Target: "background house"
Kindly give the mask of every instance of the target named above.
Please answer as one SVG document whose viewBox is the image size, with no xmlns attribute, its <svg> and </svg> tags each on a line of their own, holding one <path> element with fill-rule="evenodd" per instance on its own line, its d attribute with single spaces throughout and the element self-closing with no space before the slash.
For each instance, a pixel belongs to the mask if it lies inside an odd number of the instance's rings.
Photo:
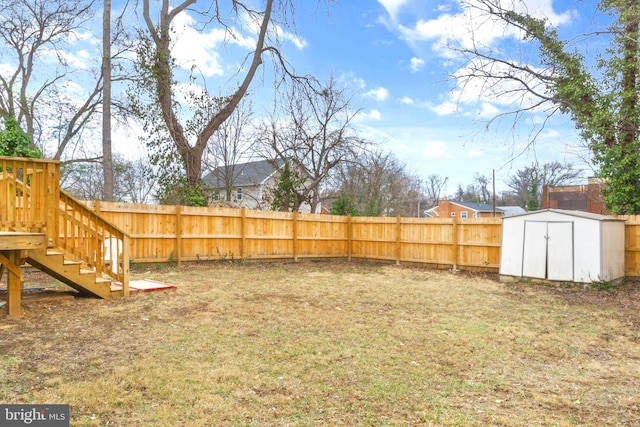
<svg viewBox="0 0 640 427">
<path fill-rule="evenodd" d="M 264 210 L 271 210 L 272 192 L 277 185 L 280 173 L 284 166 L 284 162 L 281 158 L 272 161 L 264 160 L 249 162 L 226 167 L 217 167 L 203 177 L 202 182 L 206 192 L 211 195 L 212 202 L 228 202 L 235 207 L 245 207 L 249 209 Z M 311 208 L 308 203 L 303 203 L 298 211 L 309 213 Z M 227 182 L 231 184 L 231 197 L 227 199 Z M 305 173 L 304 168 L 299 169 Z M 227 173 L 230 179 L 227 180 Z"/>
<path fill-rule="evenodd" d="M 607 215 L 610 213 L 604 207 L 601 191 L 604 186 L 601 180 L 594 178 L 589 178 L 587 185 L 582 185 L 560 186 L 555 187 L 549 186 L 544 186 L 542 196 L 542 209 L 554 209 L 579 211 Z"/>
<path fill-rule="evenodd" d="M 426 216 L 433 217 L 447 218 L 451 217 L 466 218 L 493 217 L 500 217 L 527 212 L 522 208 L 517 206 L 501 206 L 495 208 L 495 216 L 493 206 L 485 203 L 467 202 L 444 200 L 440 200 L 438 205 L 426 211 Z"/>
</svg>

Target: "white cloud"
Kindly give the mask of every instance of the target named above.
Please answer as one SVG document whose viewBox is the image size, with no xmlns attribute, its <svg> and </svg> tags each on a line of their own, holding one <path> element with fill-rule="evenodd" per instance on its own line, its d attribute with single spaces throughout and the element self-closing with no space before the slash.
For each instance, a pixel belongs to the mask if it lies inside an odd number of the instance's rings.
<svg viewBox="0 0 640 427">
<path fill-rule="evenodd" d="M 202 31 L 198 29 L 198 24 L 194 18 L 186 12 L 177 15 L 173 22 L 173 28 L 176 33 L 175 40 L 175 45 L 172 50 L 178 65 L 184 69 L 189 70 L 195 67 L 206 77 L 219 76 L 224 75 L 223 57 L 221 56 L 220 47 L 226 44 L 232 44 L 247 50 L 254 50 L 256 42 L 256 36 L 259 31 L 260 22 L 251 19 L 246 13 L 239 24 L 240 28 L 233 27 L 227 28 L 212 28 L 208 31 Z M 290 42 L 300 50 L 307 46 L 307 42 L 295 34 L 287 31 L 276 25 L 271 28 L 276 38 Z"/>
<path fill-rule="evenodd" d="M 0 63 L 0 75 L 7 76 L 12 74 L 16 71 L 16 67 L 5 63 Z"/>
<path fill-rule="evenodd" d="M 410 0 L 378 0 L 379 3 L 385 8 L 391 19 L 395 21 L 397 19 L 398 11 Z"/>
<path fill-rule="evenodd" d="M 72 97 L 77 98 L 83 97 L 87 94 L 83 87 L 79 84 L 75 82 L 70 80 L 66 80 L 60 85 L 65 91 L 66 94 Z"/>
<path fill-rule="evenodd" d="M 388 98 L 389 94 L 388 90 L 386 88 L 382 87 L 378 87 L 378 88 L 370 90 L 370 91 L 365 93 L 363 96 L 375 99 L 377 101 L 384 101 Z"/>
<path fill-rule="evenodd" d="M 468 6 L 458 4 L 459 8 L 453 13 L 450 7 L 436 7 L 437 15 L 429 17 L 416 15 L 411 22 L 405 18 L 402 23 L 397 20 L 398 16 L 397 11 L 406 1 L 389 1 L 389 5 L 379 0 L 387 10 L 393 21 L 391 28 L 399 32 L 402 39 L 412 45 L 425 42 L 432 42 L 431 48 L 441 56 L 448 57 L 453 53 L 443 47 L 449 44 L 456 44 L 468 49 L 476 46 L 494 47 L 503 39 L 513 38 L 522 40 L 521 34 L 513 27 L 494 17 L 489 16 L 485 11 L 486 7 L 477 2 L 470 0 Z M 555 11 L 551 0 L 525 0 L 517 3 L 516 10 L 520 12 L 524 12 L 539 18 L 546 17 L 552 25 L 559 25 L 568 23 L 574 18 L 575 13 L 572 9 L 559 14 Z"/>
<path fill-rule="evenodd" d="M 282 27 L 276 25 L 274 29 L 275 33 L 277 37 L 292 43 L 300 50 L 304 49 L 307 45 L 307 41 L 295 34 L 282 29 Z"/>
<path fill-rule="evenodd" d="M 483 119 L 491 119 L 495 117 L 499 114 L 500 114 L 500 109 L 499 109 L 492 104 L 487 102 L 483 102 L 480 106 L 480 108 L 478 111 L 478 116 Z"/>
<path fill-rule="evenodd" d="M 425 65 L 425 61 L 422 59 L 416 57 L 412 57 L 410 61 L 411 63 L 410 68 L 412 72 L 416 72 L 420 70 Z"/>
<path fill-rule="evenodd" d="M 521 109 L 530 109 L 530 111 L 543 110 L 547 107 L 543 105 L 533 108 L 539 102 L 539 98 L 532 95 L 528 90 L 524 90 L 519 81 L 525 82 L 527 87 L 537 93 L 547 93 L 545 83 L 533 76 L 537 74 L 543 74 L 545 70 L 529 66 L 533 73 L 520 72 L 516 69 L 527 67 L 527 64 L 513 63 L 515 67 L 509 68 L 505 63 L 483 63 L 479 60 L 469 64 L 467 68 L 459 69 L 453 76 L 457 81 L 457 89 L 449 92 L 449 101 L 464 105 L 473 105 L 480 104 L 480 117 L 489 118 L 491 114 L 498 112 L 499 108 L 505 107 L 510 110 Z M 482 77 L 467 77 L 474 75 L 482 75 L 478 70 L 486 70 L 487 74 L 497 76 L 493 79 Z M 514 77 L 508 80 L 507 76 Z"/>
<path fill-rule="evenodd" d="M 356 121 L 362 122 L 369 121 L 378 121 L 382 120 L 382 115 L 379 110 L 373 109 L 369 112 L 360 112 L 356 117 Z"/>
<path fill-rule="evenodd" d="M 406 105 L 410 105 L 414 104 L 414 100 L 412 98 L 408 97 L 404 96 L 406 97 L 401 98 L 400 101 L 401 103 Z"/>
<path fill-rule="evenodd" d="M 467 154 L 468 156 L 469 157 L 474 158 L 483 156 L 484 154 L 481 150 L 475 149 L 470 149 Z"/>
<path fill-rule="evenodd" d="M 348 84 L 349 85 L 353 84 L 354 85 L 361 90 L 365 88 L 366 84 L 365 80 L 360 77 L 358 77 L 352 72 L 348 72 L 340 75 L 338 79 L 339 82 Z"/>
<path fill-rule="evenodd" d="M 176 16 L 173 26 L 176 33 L 176 41 L 173 51 L 178 65 L 185 69 L 190 69 L 194 66 L 207 77 L 224 74 L 219 55 L 214 49 L 227 38 L 227 34 L 225 30 L 216 28 L 206 33 L 197 31 L 194 27 L 196 23 L 194 19 L 186 13 L 181 13 Z M 233 41 L 242 46 L 246 41 L 242 36 L 236 33 L 232 38 Z"/>
<path fill-rule="evenodd" d="M 456 103 L 450 102 L 447 101 L 440 104 L 439 105 L 430 107 L 432 111 L 433 111 L 439 116 L 443 116 L 452 114 L 458 112 L 458 106 Z"/>
<path fill-rule="evenodd" d="M 74 53 L 59 49 L 43 49 L 39 52 L 44 62 L 48 62 L 55 63 L 58 61 L 62 61 L 67 64 L 72 68 L 75 68 L 85 70 L 89 68 L 88 64 L 85 60 L 86 56 L 84 58 Z"/>
<path fill-rule="evenodd" d="M 446 143 L 439 141 L 430 141 L 425 143 L 423 153 L 425 157 L 430 158 L 442 158 L 449 157 L 447 151 L 447 147 Z"/>
</svg>

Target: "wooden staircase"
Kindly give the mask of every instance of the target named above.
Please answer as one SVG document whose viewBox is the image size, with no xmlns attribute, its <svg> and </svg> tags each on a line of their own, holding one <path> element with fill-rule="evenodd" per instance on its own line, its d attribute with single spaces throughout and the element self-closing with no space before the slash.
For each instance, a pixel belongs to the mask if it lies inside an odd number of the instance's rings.
<svg viewBox="0 0 640 427">
<path fill-rule="evenodd" d="M 25 261 L 84 294 L 100 298 L 129 297 L 129 236 L 122 230 L 59 188 L 59 162 L 39 159 L 0 157 L 0 272 L 7 267 L 8 316 L 19 316 L 22 280 L 20 267 Z M 118 282 L 121 286 L 113 287 L 111 282 Z"/>
<path fill-rule="evenodd" d="M 82 262 L 68 259 L 62 251 L 51 249 L 29 250 L 27 260 L 28 263 L 85 295 L 101 298 L 109 298 L 123 295 L 122 289 L 112 290 L 111 282 L 115 280 L 103 274 L 99 274 L 93 269 L 87 266 L 83 266 Z"/>
</svg>

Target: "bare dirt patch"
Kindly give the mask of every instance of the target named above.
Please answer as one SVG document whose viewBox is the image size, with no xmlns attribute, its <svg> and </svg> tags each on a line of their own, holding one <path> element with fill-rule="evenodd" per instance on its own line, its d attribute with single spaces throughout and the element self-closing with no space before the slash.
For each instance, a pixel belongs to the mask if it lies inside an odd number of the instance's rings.
<svg viewBox="0 0 640 427">
<path fill-rule="evenodd" d="M 640 425 L 640 309 L 638 285 L 630 281 L 617 288 L 604 290 L 522 283 L 502 284 L 494 275 L 461 273 L 361 263 L 301 263 L 242 264 L 216 263 L 133 271 L 133 279 L 155 279 L 176 285 L 178 290 L 136 295 L 127 300 L 102 300 L 62 297 L 27 301 L 22 319 L 10 320 L 0 314 L 0 394 L 4 403 L 70 403 L 73 425 L 164 426 L 317 425 Z M 47 285 L 49 279 L 33 277 L 27 283 Z"/>
</svg>

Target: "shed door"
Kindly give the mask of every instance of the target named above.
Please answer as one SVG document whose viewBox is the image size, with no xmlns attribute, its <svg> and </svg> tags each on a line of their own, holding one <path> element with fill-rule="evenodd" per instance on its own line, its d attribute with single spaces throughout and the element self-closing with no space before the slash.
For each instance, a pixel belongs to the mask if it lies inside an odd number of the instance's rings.
<svg viewBox="0 0 640 427">
<path fill-rule="evenodd" d="M 524 245 L 522 265 L 522 276 L 527 277 L 546 279 L 547 239 L 547 222 L 525 221 L 524 232 Z"/>
<path fill-rule="evenodd" d="M 522 276 L 536 278 L 554 280 L 573 280 L 573 222 L 547 222 L 525 221 L 524 234 L 524 242 L 522 266 Z"/>
<path fill-rule="evenodd" d="M 547 232 L 547 278 L 550 280 L 573 281 L 573 273 L 574 269 L 573 260 L 573 222 L 549 222 Z"/>
</svg>

